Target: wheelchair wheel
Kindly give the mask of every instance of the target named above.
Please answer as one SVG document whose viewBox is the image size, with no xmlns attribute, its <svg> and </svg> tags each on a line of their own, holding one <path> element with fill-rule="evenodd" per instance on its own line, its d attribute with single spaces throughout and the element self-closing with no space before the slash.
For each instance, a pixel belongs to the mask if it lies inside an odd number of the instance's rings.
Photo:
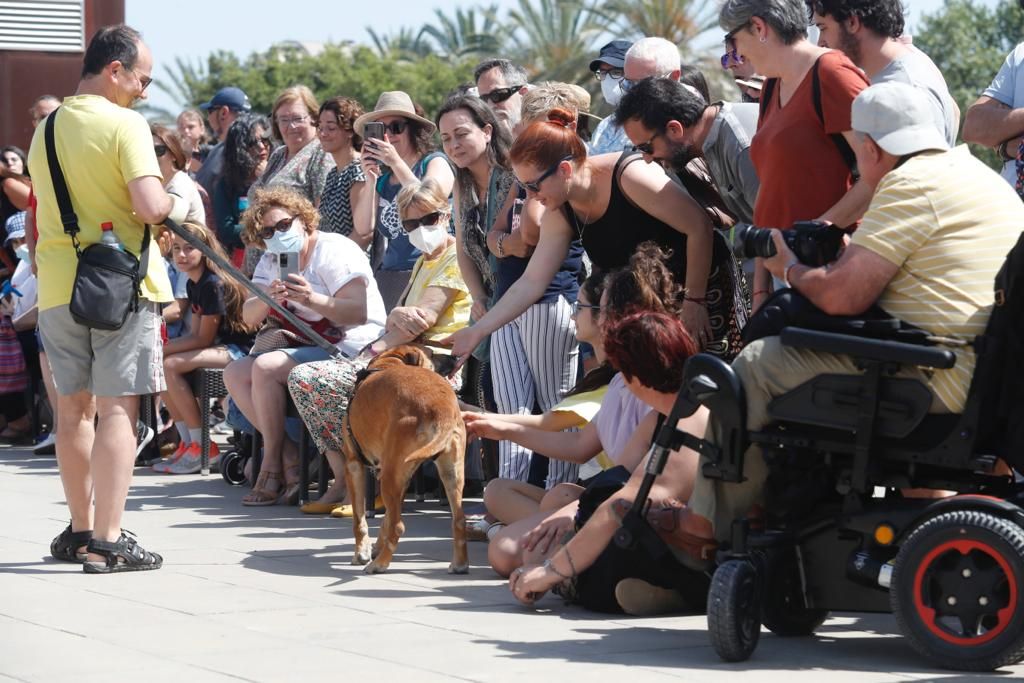
<svg viewBox="0 0 1024 683">
<path fill-rule="evenodd" d="M 954 510 L 929 519 L 916 528 L 903 544 L 897 556 L 893 572 L 890 601 L 901 631 L 916 651 L 942 667 L 959 670 L 986 671 L 1013 664 L 1024 658 L 1024 531 L 1017 524 L 984 511 L 974 510 Z"/>
<path fill-rule="evenodd" d="M 810 609 L 805 606 L 804 593 L 800 578 L 801 573 L 795 548 L 787 547 L 768 551 L 765 556 L 763 585 L 770 586 L 772 590 L 764 591 L 761 599 L 762 605 L 761 616 L 763 625 L 776 635 L 784 637 L 796 637 L 812 635 L 819 626 L 827 619 L 829 612 L 823 609 Z"/>
<path fill-rule="evenodd" d="M 245 483 L 246 479 L 244 471 L 244 467 L 247 456 L 236 450 L 233 450 L 221 455 L 220 469 L 223 479 L 232 486 L 240 486 Z"/>
<path fill-rule="evenodd" d="M 719 566 L 712 579 L 708 596 L 707 609 L 708 630 L 712 644 L 717 654 L 725 661 L 736 662 L 747 660 L 756 648 L 760 632 L 760 614 L 758 577 L 755 568 L 748 560 L 731 560 Z"/>
</svg>

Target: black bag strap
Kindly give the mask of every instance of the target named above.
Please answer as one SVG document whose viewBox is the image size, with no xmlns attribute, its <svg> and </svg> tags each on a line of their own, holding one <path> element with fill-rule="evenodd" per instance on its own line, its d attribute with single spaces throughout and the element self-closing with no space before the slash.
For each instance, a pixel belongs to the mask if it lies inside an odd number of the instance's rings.
<svg viewBox="0 0 1024 683">
<path fill-rule="evenodd" d="M 850 170 L 855 181 L 859 179 L 859 172 L 856 165 L 856 155 L 845 138 L 841 133 L 829 135 L 846 165 Z M 824 120 L 819 69 L 820 57 L 815 62 L 812 68 L 812 102 L 819 122 L 824 126 Z M 759 102 L 759 126 L 770 104 L 777 84 L 778 78 L 769 78 L 764 81 Z"/>
<path fill-rule="evenodd" d="M 846 165 L 850 170 L 855 182 L 859 179 L 859 172 L 856 165 L 856 156 L 846 139 L 841 133 L 828 134 L 838 150 Z M 823 127 L 825 126 L 821 93 L 821 85 L 819 71 L 820 57 L 815 62 L 812 68 L 812 98 L 816 114 Z"/>
<path fill-rule="evenodd" d="M 72 237 L 78 251 L 76 236 L 79 231 L 78 219 L 73 209 L 65 178 L 57 156 L 54 130 L 55 120 L 60 110 L 59 106 L 46 120 L 45 129 L 45 145 L 50 174 L 60 213 L 64 232 Z"/>
<path fill-rule="evenodd" d="M 80 248 L 77 236 L 80 230 L 78 223 L 78 217 L 74 211 L 66 181 L 56 151 L 54 127 L 56 119 L 60 106 L 46 120 L 44 132 L 47 158 L 52 183 L 56 197 L 64 232 L 71 236 L 76 251 L 80 256 Z M 138 275 L 139 284 L 145 279 L 148 270 L 149 250 L 151 239 L 150 225 L 146 223 L 140 251 Z"/>
</svg>

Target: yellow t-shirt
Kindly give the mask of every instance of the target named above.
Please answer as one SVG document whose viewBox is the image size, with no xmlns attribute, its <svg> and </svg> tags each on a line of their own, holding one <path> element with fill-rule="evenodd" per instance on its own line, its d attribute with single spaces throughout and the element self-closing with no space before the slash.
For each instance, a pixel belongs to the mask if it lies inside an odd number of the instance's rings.
<svg viewBox="0 0 1024 683">
<path fill-rule="evenodd" d="M 593 390 L 564 397 L 561 402 L 552 407 L 551 412 L 564 412 L 574 414 L 580 418 L 580 426 L 593 421 L 600 409 L 603 400 L 608 391 L 608 384 Z M 606 454 L 602 449 L 594 458 L 600 470 L 606 470 L 616 465 Z M 580 479 L 586 479 L 598 472 L 581 469 Z"/>
<path fill-rule="evenodd" d="M 422 255 L 415 264 L 403 306 L 415 306 L 428 287 L 440 287 L 458 292 L 446 310 L 441 313 L 432 327 L 421 335 L 421 339 L 434 342 L 444 338 L 468 325 L 472 301 L 468 288 L 463 280 L 458 266 L 456 244 L 452 243 L 437 259 L 427 260 Z M 445 349 L 432 347 L 435 353 L 446 353 Z"/>
<path fill-rule="evenodd" d="M 139 254 L 145 225 L 132 211 L 127 182 L 146 176 L 161 177 L 148 124 L 139 113 L 120 107 L 98 95 L 77 95 L 65 98 L 55 120 L 55 145 L 80 229 L 78 238 L 83 248 L 100 240 L 102 223 L 111 222 L 116 235 L 130 253 Z M 36 251 L 39 286 L 39 310 L 69 304 L 78 259 L 70 238 L 64 233 L 49 171 L 45 147 L 44 124 L 35 130 L 27 162 L 32 171 L 34 193 L 38 203 L 36 224 L 40 233 Z M 150 245 L 147 275 L 142 287 L 143 297 L 153 302 L 170 302 L 173 298 L 172 289 L 157 244 Z"/>
<path fill-rule="evenodd" d="M 983 332 L 992 310 L 994 278 L 1024 227 L 1024 205 L 1006 182 L 970 154 L 965 145 L 945 152 L 934 152 L 917 155 L 883 177 L 859 229 L 853 234 L 852 243 L 871 250 L 900 268 L 877 302 L 886 312 L 935 335 L 971 340 Z M 930 387 L 951 412 L 962 412 L 975 366 L 975 353 L 970 347 L 953 349 L 958 359 L 953 369 L 934 371 Z"/>
</svg>

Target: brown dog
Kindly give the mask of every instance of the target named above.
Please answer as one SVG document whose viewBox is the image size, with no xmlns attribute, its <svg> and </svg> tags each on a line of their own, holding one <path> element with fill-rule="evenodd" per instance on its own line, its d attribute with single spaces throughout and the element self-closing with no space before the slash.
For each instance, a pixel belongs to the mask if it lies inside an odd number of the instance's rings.
<svg viewBox="0 0 1024 683">
<path fill-rule="evenodd" d="M 346 482 L 353 509 L 355 548 L 352 564 L 367 564 L 366 573 L 379 573 L 387 570 L 404 527 L 401 516 L 404 493 L 417 467 L 425 460 L 434 459 L 451 507 L 454 550 L 448 573 L 468 573 L 468 562 L 462 496 L 464 477 L 465 428 L 455 393 L 446 380 L 435 371 L 430 353 L 419 347 L 406 345 L 382 353 L 369 364 L 367 376 L 357 386 L 342 425 L 342 440 L 347 470 Z M 367 462 L 378 469 L 385 515 L 371 558 L 365 515 L 365 466 Z"/>
</svg>

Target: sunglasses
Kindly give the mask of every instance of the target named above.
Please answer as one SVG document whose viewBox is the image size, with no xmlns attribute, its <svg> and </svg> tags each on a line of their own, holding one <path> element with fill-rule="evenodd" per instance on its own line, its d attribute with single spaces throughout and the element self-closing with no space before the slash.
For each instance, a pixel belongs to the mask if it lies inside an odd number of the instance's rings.
<svg viewBox="0 0 1024 683">
<path fill-rule="evenodd" d="M 600 69 L 594 70 L 594 76 L 599 81 L 604 81 L 606 78 L 610 78 L 614 81 L 620 81 L 624 76 L 624 69 L 618 68 L 606 69 L 608 70 Z"/>
<path fill-rule="evenodd" d="M 283 219 L 282 219 L 271 226 L 263 226 L 258 235 L 264 240 L 268 240 L 272 238 L 275 233 L 280 233 L 287 232 L 291 227 L 296 217 L 288 217 Z"/>
<path fill-rule="evenodd" d="M 254 147 L 261 144 L 269 149 L 272 145 L 272 138 L 269 136 L 261 136 L 254 139 L 252 146 Z"/>
<path fill-rule="evenodd" d="M 734 38 L 736 34 L 750 25 L 750 22 L 748 21 L 725 34 L 723 41 L 726 47 L 735 50 Z"/>
<path fill-rule="evenodd" d="M 419 218 L 403 219 L 402 224 L 405 231 L 410 233 L 422 226 L 432 226 L 437 225 L 445 214 L 443 211 L 435 211 Z"/>
<path fill-rule="evenodd" d="M 516 179 L 517 183 L 524 189 L 531 192 L 536 193 L 540 192 L 540 186 L 543 182 L 557 171 L 561 163 L 573 159 L 572 155 L 567 155 L 557 162 L 532 182 L 528 182 Z"/>
<path fill-rule="evenodd" d="M 634 145 L 631 149 L 635 152 L 640 152 L 647 155 L 654 155 L 653 145 L 653 141 L 663 133 L 656 133 L 646 142 Z"/>
<path fill-rule="evenodd" d="M 154 145 L 154 149 L 155 153 L 158 158 L 164 156 L 168 152 L 168 148 L 166 145 L 158 144 Z"/>
<path fill-rule="evenodd" d="M 384 132 L 393 135 L 400 135 L 405 132 L 408 126 L 408 122 L 404 121 L 394 121 L 389 124 L 384 124 L 380 122 L 383 127 Z"/>
<path fill-rule="evenodd" d="M 153 83 L 154 79 L 150 77 L 140 75 L 135 69 L 131 69 L 131 71 L 136 77 L 140 81 L 141 90 L 143 92 Z"/>
<path fill-rule="evenodd" d="M 601 307 L 599 305 L 585 304 L 579 301 L 571 302 L 571 316 L 577 316 L 580 309 L 588 309 L 594 311 L 599 311 Z"/>
<path fill-rule="evenodd" d="M 737 49 L 734 47 L 721 56 L 720 62 L 723 69 L 728 69 L 732 66 L 737 66 L 745 63 L 744 57 L 738 54 Z"/>
<path fill-rule="evenodd" d="M 497 88 L 486 94 L 481 94 L 479 98 L 492 104 L 500 103 L 507 100 L 523 88 L 525 84 L 522 84 L 503 88 Z"/>
</svg>

